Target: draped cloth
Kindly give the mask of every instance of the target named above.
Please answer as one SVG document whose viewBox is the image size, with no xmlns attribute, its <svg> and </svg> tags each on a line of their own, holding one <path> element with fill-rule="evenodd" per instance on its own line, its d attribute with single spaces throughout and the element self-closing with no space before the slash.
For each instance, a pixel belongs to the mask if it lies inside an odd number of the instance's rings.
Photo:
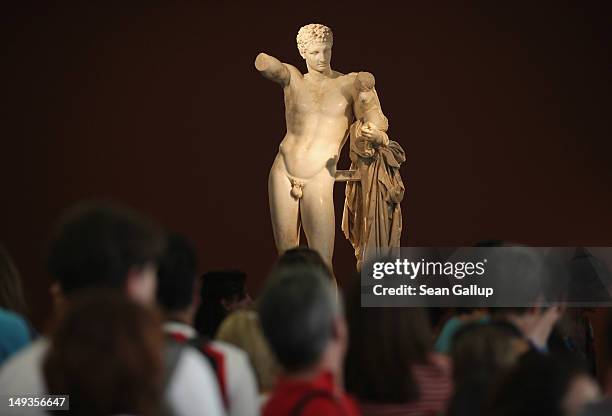
<svg viewBox="0 0 612 416">
<path fill-rule="evenodd" d="M 350 148 L 351 168 L 359 172 L 360 181 L 347 182 L 345 194 L 342 228 L 346 238 L 352 243 L 357 261 L 357 269 L 361 271 L 361 266 L 368 258 L 390 256 L 400 245 L 400 238 L 402 227 L 402 219 L 400 203 L 403 198 L 405 189 L 400 174 L 400 166 L 405 160 L 405 153 L 399 144 L 391 139 L 387 145 L 376 146 L 359 134 L 362 122 L 358 119 L 350 127 Z"/>
</svg>

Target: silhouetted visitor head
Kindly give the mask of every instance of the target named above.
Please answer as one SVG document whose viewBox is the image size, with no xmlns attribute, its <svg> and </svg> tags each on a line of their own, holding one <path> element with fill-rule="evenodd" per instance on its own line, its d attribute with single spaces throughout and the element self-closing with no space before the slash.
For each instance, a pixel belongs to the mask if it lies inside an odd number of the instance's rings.
<svg viewBox="0 0 612 416">
<path fill-rule="evenodd" d="M 168 234 L 166 249 L 160 260 L 157 274 L 158 278 L 157 295 L 157 301 L 164 312 L 169 314 L 188 311 L 192 319 L 199 304 L 199 287 L 197 276 L 197 254 L 194 245 L 184 236 L 177 234 Z"/>
<path fill-rule="evenodd" d="M 453 376 L 456 384 L 477 375 L 490 381 L 503 371 L 512 367 L 522 355 L 529 350 L 529 346 L 522 334 L 515 326 L 505 322 L 479 323 L 479 322 L 466 324 L 455 333 L 451 346 L 451 356 L 453 360 Z"/>
<path fill-rule="evenodd" d="M 326 364 L 339 367 L 342 361 L 347 336 L 345 323 L 340 306 L 328 277 L 320 268 L 309 265 L 292 265 L 275 268 L 269 277 L 258 307 L 262 328 L 267 339 L 279 362 L 288 373 L 296 373 L 321 366 L 324 360 L 329 360 Z"/>
<path fill-rule="evenodd" d="M 7 250 L 0 244 L 0 307 L 24 316 L 28 314 L 28 309 L 25 300 L 22 284 L 21 277 L 16 266 Z"/>
<path fill-rule="evenodd" d="M 60 221 L 51 242 L 48 260 L 48 271 L 57 281 L 62 295 L 69 296 L 86 288 L 111 288 L 126 292 L 129 296 L 141 302 L 152 303 L 155 298 L 156 274 L 157 261 L 163 250 L 165 243 L 163 233 L 153 224 L 132 210 L 118 205 L 105 203 L 79 204 L 67 212 Z"/>
<path fill-rule="evenodd" d="M 568 356 L 545 355 L 535 352 L 528 352 L 518 362 L 501 380 L 494 390 L 487 414 L 493 416 L 526 416 L 530 415 L 565 416 L 575 416 L 588 403 L 599 398 L 600 392 L 598 386 L 585 369 L 580 366 Z"/>
<path fill-rule="evenodd" d="M 345 379 L 347 391 L 363 401 L 371 403 L 407 403 L 418 398 L 418 388 L 412 374 L 412 365 L 417 364 L 424 364 L 428 362 L 428 356 L 432 348 L 432 336 L 427 313 L 424 308 L 409 308 L 361 307 L 361 285 L 353 284 L 348 288 L 346 313 L 350 337 L 345 366 Z M 359 281 L 357 276 L 354 281 Z"/>
<path fill-rule="evenodd" d="M 162 395 L 162 385 L 164 373 L 163 356 L 163 338 L 160 319 L 153 311 L 131 300 L 117 290 L 97 289 L 93 291 L 82 291 L 73 298 L 60 318 L 52 335 L 49 350 L 43 364 L 43 371 L 49 394 L 70 394 L 70 415 L 104 416 L 124 414 L 150 416 L 156 415 L 159 400 Z"/>
<path fill-rule="evenodd" d="M 453 396 L 449 402 L 448 416 L 477 416 L 485 414 L 484 405 L 491 387 L 502 374 L 510 369 L 529 348 L 528 344 L 520 331 L 514 326 L 506 322 L 499 322 L 485 323 L 473 322 L 465 325 L 458 330 L 453 337 L 450 352 L 453 363 L 453 376 L 455 388 Z"/>
<path fill-rule="evenodd" d="M 285 251 L 278 259 L 274 267 L 279 267 L 304 264 L 320 268 L 322 270 L 331 278 L 333 277 L 329 268 L 321 256 L 318 251 L 312 249 L 304 246 L 299 246 Z"/>
<path fill-rule="evenodd" d="M 195 326 L 199 333 L 210 338 L 214 338 L 218 327 L 228 314 L 236 310 L 251 307 L 251 299 L 247 291 L 246 284 L 246 274 L 238 270 L 220 270 L 205 273 L 202 277 L 202 284 L 200 292 L 201 299 L 201 303 L 196 313 L 195 322 Z"/>
</svg>

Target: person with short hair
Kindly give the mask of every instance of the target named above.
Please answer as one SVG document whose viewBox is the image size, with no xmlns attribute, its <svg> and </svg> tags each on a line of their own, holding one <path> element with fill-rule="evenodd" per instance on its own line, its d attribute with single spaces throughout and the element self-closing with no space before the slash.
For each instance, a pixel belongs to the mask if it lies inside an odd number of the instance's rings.
<svg viewBox="0 0 612 416">
<path fill-rule="evenodd" d="M 131 299 L 144 305 L 154 305 L 157 280 L 156 271 L 158 260 L 164 249 L 165 236 L 157 226 L 130 209 L 110 203 L 87 203 L 78 205 L 62 217 L 54 234 L 49 251 L 48 270 L 57 281 L 53 288 L 56 312 L 60 313 L 70 302 L 72 298 L 84 290 L 99 289 L 112 290 L 123 293 Z M 190 416 L 195 414 L 224 415 L 218 387 L 212 369 L 196 350 L 184 347 L 176 359 L 165 392 L 165 400 L 176 416 Z M 42 361 L 49 348 L 49 341 L 42 337 L 10 359 L 0 370 L 0 392 L 11 395 L 43 395 L 47 390 L 42 373 Z M 19 409 L 20 414 L 40 415 L 45 413 L 39 407 Z M 166 351 L 175 351 L 173 347 Z"/>
<path fill-rule="evenodd" d="M 144 304 L 154 303 L 155 296 L 157 263 L 165 244 L 165 237 L 161 229 L 148 220 L 127 208 L 107 203 L 86 203 L 77 206 L 67 212 L 60 220 L 50 245 L 47 266 L 50 275 L 56 279 L 57 288 L 55 300 L 61 302 L 83 289 L 100 288 L 109 288 L 125 292 L 133 299 Z"/>
<path fill-rule="evenodd" d="M 159 282 L 157 294 L 157 301 L 164 314 L 164 332 L 175 341 L 188 344 L 198 349 L 211 364 L 215 371 L 225 405 L 230 416 L 246 416 L 259 414 L 259 402 L 255 377 L 246 353 L 233 345 L 201 336 L 193 327 L 194 316 L 199 304 L 199 282 L 197 278 L 197 255 L 194 245 L 185 237 L 178 234 L 170 234 L 167 239 L 167 248 L 159 264 L 158 274 Z"/>
<path fill-rule="evenodd" d="M 304 264 L 320 268 L 330 279 L 334 279 L 332 271 L 322 258 L 318 251 L 305 246 L 298 246 L 287 250 L 281 255 L 279 257 L 276 263 L 275 267 L 280 267 Z"/>
<path fill-rule="evenodd" d="M 342 389 L 341 374 L 346 348 L 348 334 L 341 306 L 328 277 L 318 268 L 307 265 L 277 267 L 270 275 L 258 306 L 258 310 L 264 334 L 284 371 L 279 378 L 277 384 L 263 410 L 263 416 L 298 415 L 342 415 L 347 416 L 359 414 L 355 404 Z"/>
</svg>

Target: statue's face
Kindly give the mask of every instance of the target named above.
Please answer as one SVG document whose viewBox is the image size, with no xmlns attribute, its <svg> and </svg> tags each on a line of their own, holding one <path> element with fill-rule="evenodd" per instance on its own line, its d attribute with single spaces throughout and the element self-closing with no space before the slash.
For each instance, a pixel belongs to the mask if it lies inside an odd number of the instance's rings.
<svg viewBox="0 0 612 416">
<path fill-rule="evenodd" d="M 332 43 L 317 43 L 308 44 L 305 51 L 302 55 L 306 62 L 308 68 L 318 72 L 324 72 L 330 69 L 330 65 L 332 52 Z"/>
</svg>

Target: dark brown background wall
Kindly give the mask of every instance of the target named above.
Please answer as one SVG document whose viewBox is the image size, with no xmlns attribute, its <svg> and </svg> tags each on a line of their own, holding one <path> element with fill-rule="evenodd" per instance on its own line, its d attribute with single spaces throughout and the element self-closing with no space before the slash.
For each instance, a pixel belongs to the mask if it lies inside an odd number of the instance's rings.
<svg viewBox="0 0 612 416">
<path fill-rule="evenodd" d="M 404 146 L 408 158 L 402 170 L 407 190 L 404 202 L 404 245 L 463 245 L 489 237 L 545 245 L 612 245 L 611 138 L 611 61 L 608 11 L 596 5 L 544 7 L 484 4 L 453 8 L 373 3 L 374 7 L 305 1 L 243 5 L 233 2 L 114 3 L 59 5 L 48 2 L 16 6 L 2 11 L 5 46 L 2 59 L 5 114 L 0 137 L 2 195 L 0 237 L 21 268 L 37 325 L 50 309 L 47 290 L 50 280 L 43 267 L 44 248 L 51 224 L 64 208 L 86 197 L 109 197 L 126 203 L 158 219 L 165 227 L 185 233 L 198 243 L 202 268 L 241 267 L 249 273 L 251 290 L 257 292 L 275 255 L 267 199 L 267 174 L 285 130 L 281 88 L 259 76 L 252 64 L 260 50 L 305 69 L 295 47 L 295 33 L 301 25 L 316 21 L 329 25 L 336 34 L 332 67 L 343 72 L 367 70 L 377 75 L 377 88 L 390 122 L 390 135 Z M 354 264 L 351 247 L 337 229 L 335 268 L 342 282 L 349 278 Z M 337 223 L 343 202 L 343 186 L 336 185 Z M 341 168 L 349 163 L 345 153 Z"/>
</svg>

